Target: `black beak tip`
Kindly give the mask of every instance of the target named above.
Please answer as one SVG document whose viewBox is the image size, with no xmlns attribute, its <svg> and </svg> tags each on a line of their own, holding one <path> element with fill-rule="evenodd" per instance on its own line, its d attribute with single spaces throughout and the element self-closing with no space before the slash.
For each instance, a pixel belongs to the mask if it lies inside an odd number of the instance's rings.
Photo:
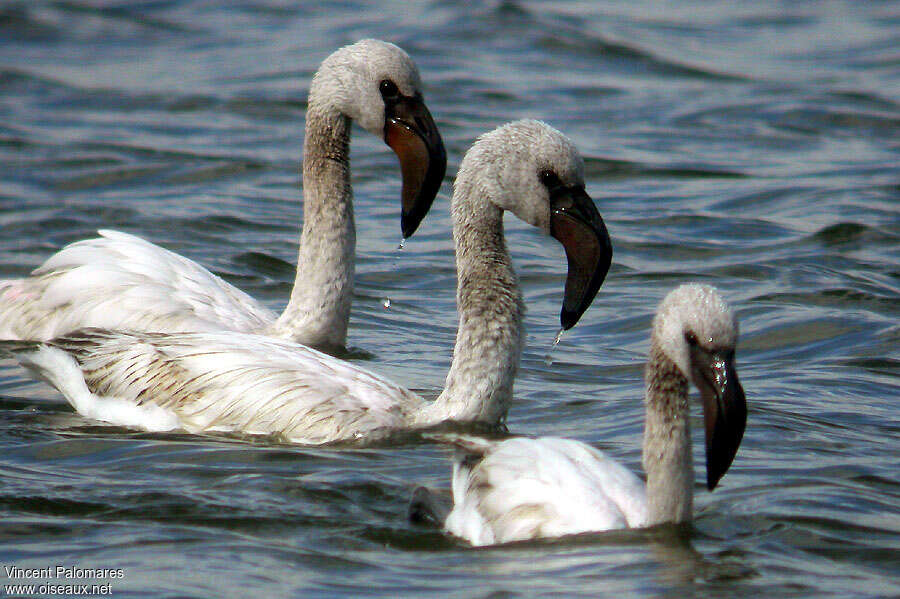
<svg viewBox="0 0 900 599">
<path fill-rule="evenodd" d="M 707 449 L 707 487 L 709 491 L 713 490 L 729 469 L 738 452 L 744 432 L 746 419 L 746 409 L 741 392 L 741 400 L 735 408 L 736 412 L 731 415 L 732 419 L 730 426 L 720 430 Z"/>
<path fill-rule="evenodd" d="M 562 308 L 560 318 L 561 325 L 564 330 L 569 330 L 579 321 L 580 315 L 578 312 Z"/>
<path fill-rule="evenodd" d="M 707 468 L 707 487 L 708 491 L 713 491 L 729 468 L 731 461 L 730 459 L 727 463 L 717 463 L 719 462 L 708 463 Z"/>
<path fill-rule="evenodd" d="M 429 166 L 422 187 L 418 191 L 414 205 L 408 212 L 401 213 L 401 229 L 404 239 L 409 238 L 415 233 L 429 211 L 440 190 L 446 171 L 446 152 L 439 135 L 435 133 L 437 140 L 432 153 L 429 158 Z"/>
<path fill-rule="evenodd" d="M 729 469 L 737 453 L 740 444 L 741 436 L 732 436 L 727 439 L 714 439 L 711 445 L 707 449 L 707 462 L 706 466 L 707 476 L 707 488 L 710 492 L 714 489 Z M 743 427 L 741 427 L 741 434 L 743 431 Z"/>
<path fill-rule="evenodd" d="M 401 214 L 401 231 L 403 239 L 408 239 L 413 236 L 421 222 L 422 218 L 415 218 L 408 214 Z"/>
<path fill-rule="evenodd" d="M 411 209 L 406 211 L 401 211 L 401 230 L 403 238 L 407 239 L 413 236 L 429 211 L 437 194 L 439 184 L 420 191 L 415 203 Z"/>
<path fill-rule="evenodd" d="M 610 246 L 604 253 L 604 256 L 601 262 L 597 264 L 594 275 L 587 287 L 581 300 L 581 305 L 574 309 L 567 308 L 563 306 L 560 316 L 561 325 L 564 330 L 568 330 L 574 326 L 580 319 L 590 306 L 603 283 L 610 267 L 612 254 Z"/>
</svg>

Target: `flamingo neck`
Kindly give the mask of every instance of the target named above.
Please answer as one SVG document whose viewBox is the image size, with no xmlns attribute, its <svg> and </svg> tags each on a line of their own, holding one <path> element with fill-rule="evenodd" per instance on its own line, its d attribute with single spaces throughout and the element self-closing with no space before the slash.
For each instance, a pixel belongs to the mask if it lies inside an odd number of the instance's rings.
<svg viewBox="0 0 900 599">
<path fill-rule="evenodd" d="M 690 436 L 688 401 L 688 380 L 677 366 L 661 349 L 657 341 L 653 338 L 645 375 L 646 391 L 645 401 L 646 415 L 643 448 L 643 464 L 647 477 L 648 526 L 669 522 L 688 522 L 692 516 L 693 484 L 693 469 Z"/>
<path fill-rule="evenodd" d="M 465 192 L 468 188 L 458 181 L 452 209 L 457 272 L 457 306 L 459 314 L 459 324 L 451 366 L 441 396 L 422 411 L 425 424 L 449 420 L 483 423 L 494 426 L 504 422 L 512 397 L 514 380 L 518 367 L 522 348 L 524 308 L 517 280 L 505 243 L 501 210 L 492 203 Z"/>
<path fill-rule="evenodd" d="M 275 335 L 327 351 L 342 348 L 345 344 L 353 290 L 355 255 L 355 231 L 349 161 L 350 119 L 325 103 L 318 101 L 313 89 L 310 94 L 303 155 L 304 218 L 297 263 L 297 273 L 290 300 L 285 310 L 273 326 Z"/>
</svg>

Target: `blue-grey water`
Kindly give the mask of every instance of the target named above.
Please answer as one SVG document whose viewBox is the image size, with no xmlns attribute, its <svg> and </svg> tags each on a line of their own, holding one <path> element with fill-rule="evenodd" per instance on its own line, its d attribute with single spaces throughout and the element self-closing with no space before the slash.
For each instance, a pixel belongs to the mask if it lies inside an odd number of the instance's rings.
<svg viewBox="0 0 900 599">
<path fill-rule="evenodd" d="M 565 435 L 599 446 L 634 469 L 640 469 L 642 373 L 651 317 L 662 295 L 683 281 L 716 284 L 736 309 L 742 326 L 737 362 L 750 406 L 746 436 L 731 470 L 712 495 L 701 486 L 702 440 L 695 434 L 698 478 L 695 523 L 680 530 L 628 531 L 478 550 L 405 520 L 408 498 L 418 484 L 447 492 L 450 452 L 425 441 L 368 449 L 307 449 L 264 440 L 181 434 L 151 434 L 92 422 L 74 413 L 53 388 L 33 381 L 11 360 L 0 361 L 0 566 L 123 568 L 110 590 L 116 597 L 890 597 L 900 594 L 900 7 L 897 2 L 483 2 L 432 1 L 300 3 L 266 0 L 45 1 L 0 2 L 0 279 L 24 275 L 63 245 L 107 227 L 135 233 L 196 260 L 280 311 L 289 294 L 301 215 L 299 172 L 307 86 L 320 61 L 335 48 L 368 36 L 394 41 L 410 52 L 422 72 L 428 103 L 447 144 L 450 176 L 476 135 L 514 118 L 540 117 L 570 136 L 586 158 L 587 188 L 607 221 L 615 249 L 614 265 L 593 306 L 547 359 L 556 330 L 566 264 L 561 246 L 510 217 L 507 235 L 528 307 L 528 340 L 507 425 L 513 433 Z M 448 203 L 451 176 L 416 236 L 399 252 L 399 169 L 389 148 L 360 129 L 351 144 L 358 234 L 357 288 L 349 337 L 361 364 L 433 397 L 441 387 L 455 337 L 454 272 Z"/>
</svg>

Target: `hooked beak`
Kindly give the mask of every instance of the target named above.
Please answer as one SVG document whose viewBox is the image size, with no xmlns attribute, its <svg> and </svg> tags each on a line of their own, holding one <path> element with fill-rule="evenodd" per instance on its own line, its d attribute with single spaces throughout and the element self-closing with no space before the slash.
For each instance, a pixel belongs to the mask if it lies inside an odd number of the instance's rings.
<svg viewBox="0 0 900 599">
<path fill-rule="evenodd" d="M 612 252 L 611 241 L 604 223 L 592 200 L 582 187 L 560 187 L 551 192 L 551 207 L 550 232 L 564 246 L 568 261 L 568 272 L 561 315 L 561 325 L 566 330 L 574 326 L 590 305 L 604 280 L 611 264 Z"/>
<path fill-rule="evenodd" d="M 695 377 L 702 396 L 705 426 L 707 470 L 707 488 L 712 491 L 730 466 L 739 448 L 745 428 L 747 412 L 745 395 L 734 366 L 734 353 L 713 352 L 702 361 L 706 365 L 698 368 Z"/>
<path fill-rule="evenodd" d="M 386 105 L 385 114 L 384 141 L 394 150 L 400 160 L 402 179 L 402 197 L 401 228 L 404 239 L 412 236 L 427 213 L 442 183 L 446 169 L 446 152 L 439 132 L 421 96 L 402 97 Z"/>
</svg>

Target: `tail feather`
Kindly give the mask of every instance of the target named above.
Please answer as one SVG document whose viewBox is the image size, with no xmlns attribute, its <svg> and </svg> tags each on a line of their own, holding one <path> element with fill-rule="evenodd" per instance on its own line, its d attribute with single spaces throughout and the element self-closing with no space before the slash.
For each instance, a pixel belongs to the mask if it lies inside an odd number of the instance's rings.
<svg viewBox="0 0 900 599">
<path fill-rule="evenodd" d="M 59 390 L 77 411 L 83 412 L 86 400 L 92 395 L 87 388 L 82 375 L 75 359 L 64 351 L 47 342 L 26 340 L 0 340 L 0 354 L 4 354 L 15 359 L 36 378 L 42 380 Z"/>
<path fill-rule="evenodd" d="M 165 431 L 177 428 L 181 425 L 176 414 L 158 405 L 151 403 L 140 405 L 129 399 L 110 395 L 96 395 L 89 389 L 80 365 L 73 353 L 57 343 L 67 339 L 63 336 L 57 340 L 48 342 L 34 341 L 0 340 L 0 354 L 5 354 L 14 358 L 37 378 L 44 381 L 59 391 L 76 411 L 85 417 L 118 425 L 135 427 L 152 431 Z M 89 337 L 92 331 L 81 333 Z"/>
</svg>

